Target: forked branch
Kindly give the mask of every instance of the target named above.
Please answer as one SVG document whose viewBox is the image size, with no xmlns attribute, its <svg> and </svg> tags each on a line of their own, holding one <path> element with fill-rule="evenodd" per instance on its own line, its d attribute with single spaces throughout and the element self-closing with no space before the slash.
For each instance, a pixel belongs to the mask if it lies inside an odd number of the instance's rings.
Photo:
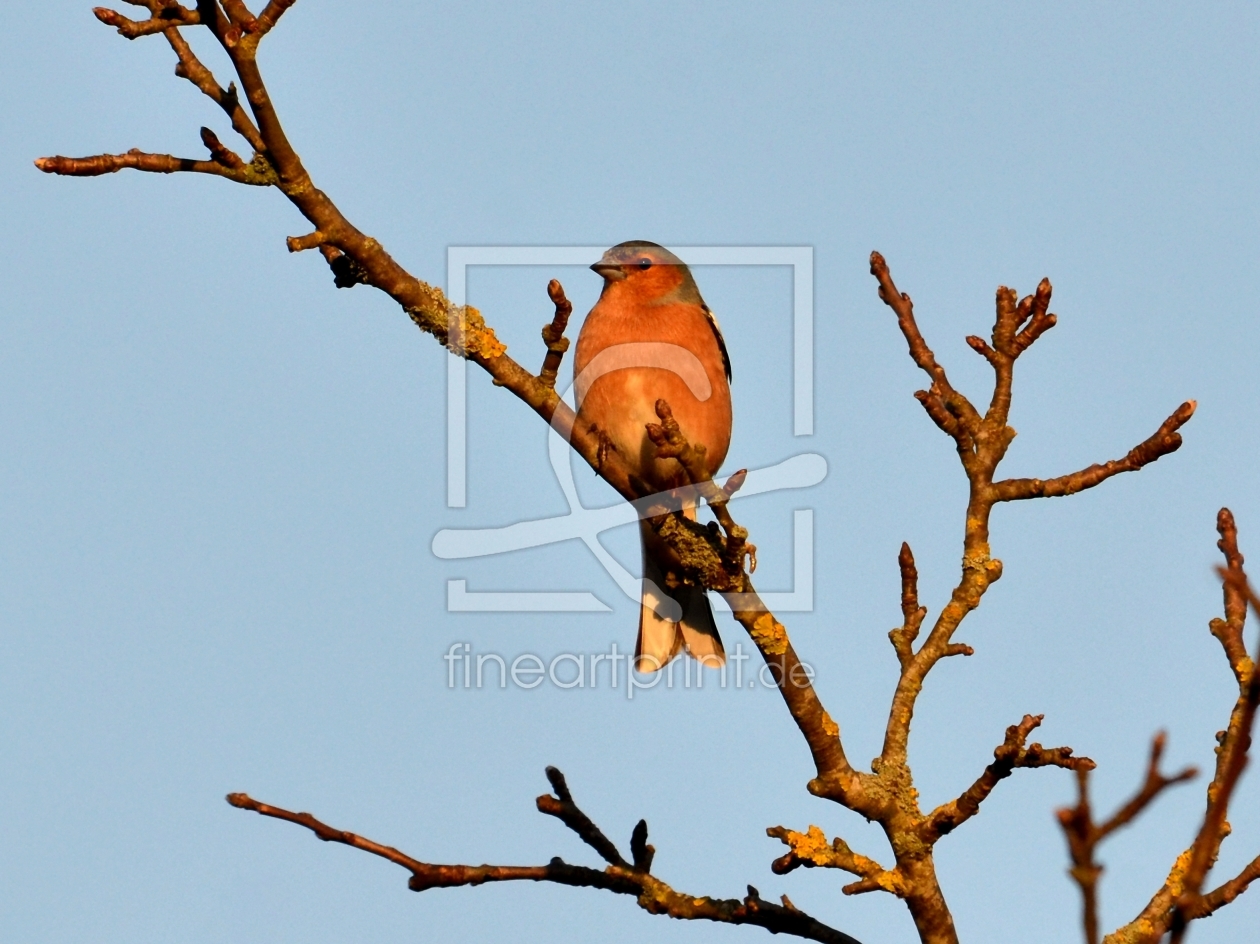
<svg viewBox="0 0 1260 944">
<path fill-rule="evenodd" d="M 1049 311 L 1052 289 L 1049 280 L 1042 280 L 1034 294 L 1017 301 L 1016 292 L 1003 286 L 996 291 L 996 318 L 989 340 L 969 336 L 967 344 L 984 357 L 994 372 L 993 389 L 984 415 L 954 386 L 918 327 L 911 297 L 899 290 L 882 255 L 871 253 L 871 272 L 878 282 L 880 298 L 893 310 L 913 361 L 928 376 L 931 386 L 914 394 L 935 424 L 953 439 L 970 487 L 964 527 L 961 578 L 922 644 L 915 649 L 927 612 L 918 602 L 918 570 L 908 545 L 903 545 L 900 555 L 902 625 L 889 633 L 901 669 L 879 758 L 872 764 L 887 802 L 877 816 L 897 856 L 897 871 L 907 882 L 907 902 L 924 942 L 953 942 L 958 938 L 939 892 L 931 859 L 932 845 L 975 813 L 997 783 L 1017 767 L 1052 765 L 1083 771 L 1092 764 L 1064 747 L 1047 751 L 1036 745 L 1025 748 L 1024 742 L 1041 717 L 1028 716 L 1011 730 L 983 775 L 961 796 L 924 816 L 919 807 L 906 752 L 915 708 L 929 672 L 945 657 L 971 654 L 971 647 L 953 640 L 960 625 L 1002 573 L 1002 563 L 990 556 L 989 527 L 993 506 L 1003 501 L 1068 494 L 1096 486 L 1119 472 L 1134 471 L 1177 449 L 1182 444 L 1178 430 L 1194 412 L 1193 400 L 1180 406 L 1152 437 L 1130 451 L 1125 458 L 1049 480 L 996 480 L 996 472 L 1016 434 L 1009 424 L 1015 362 L 1058 321 Z"/>
<path fill-rule="evenodd" d="M 1197 776 L 1196 768 L 1188 767 L 1170 776 L 1162 773 L 1160 763 L 1166 743 L 1166 733 L 1160 732 L 1153 740 L 1145 779 L 1138 791 L 1110 817 L 1101 824 L 1094 823 L 1089 794 L 1090 768 L 1077 769 L 1078 801 L 1075 807 L 1059 809 L 1057 816 L 1067 840 L 1072 864 L 1069 873 L 1082 894 L 1082 918 L 1086 944 L 1098 944 L 1098 903 L 1097 884 L 1104 867 L 1096 861 L 1095 854 L 1098 845 L 1114 831 L 1129 824 L 1167 788 Z"/>
<path fill-rule="evenodd" d="M 414 891 L 506 881 L 542 881 L 572 886 L 595 888 L 636 897 L 639 906 L 650 913 L 677 918 L 759 926 L 772 932 L 829 944 L 860 944 L 854 938 L 826 925 L 795 907 L 785 896 L 783 905 L 765 901 L 751 884 L 744 899 L 718 899 L 681 894 L 650 873 L 653 848 L 647 844 L 647 825 L 640 819 L 631 836 L 633 864 L 626 861 L 613 844 L 575 804 L 561 771 L 549 767 L 546 772 L 555 793 L 538 797 L 538 809 L 559 819 L 609 863 L 603 870 L 570 864 L 557 857 L 539 866 L 446 865 L 423 862 L 394 848 L 328 825 L 308 813 L 297 813 L 257 801 L 242 793 L 229 794 L 227 800 L 232 806 L 303 826 L 321 840 L 341 843 L 383 858 L 411 872 L 408 887 Z"/>
</svg>

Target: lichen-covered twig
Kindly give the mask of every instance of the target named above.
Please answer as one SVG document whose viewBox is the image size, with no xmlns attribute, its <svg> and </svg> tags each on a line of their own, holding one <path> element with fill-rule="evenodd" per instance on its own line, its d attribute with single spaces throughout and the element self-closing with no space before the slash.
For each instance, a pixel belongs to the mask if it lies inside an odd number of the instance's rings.
<svg viewBox="0 0 1260 944">
<path fill-rule="evenodd" d="M 786 874 L 799 867 L 837 868 L 860 877 L 860 881 L 844 886 L 841 891 L 849 896 L 877 890 L 885 891 L 904 898 L 908 890 L 904 876 L 898 870 L 887 870 L 874 860 L 854 852 L 842 838 L 836 838 L 830 845 L 820 827 L 811 825 L 804 834 L 779 826 L 767 828 L 767 835 L 780 839 L 790 850 L 772 863 L 772 870 L 777 874 Z"/>
<path fill-rule="evenodd" d="M 854 938 L 815 919 L 785 900 L 783 905 L 765 901 L 751 884 L 744 899 L 719 899 L 681 894 L 650 873 L 653 849 L 647 842 L 647 824 L 640 819 L 631 838 L 633 863 L 628 862 L 574 802 L 562 773 L 554 768 L 546 769 L 555 794 L 538 797 L 538 809 L 558 818 L 601 854 L 608 864 L 603 870 L 570 864 L 557 857 L 540 866 L 449 865 L 428 863 L 414 858 L 393 847 L 329 826 L 308 813 L 296 813 L 260 802 L 243 793 L 228 794 L 227 800 L 232 806 L 303 826 L 322 840 L 341 843 L 381 857 L 411 872 L 408 887 L 414 891 L 506 881 L 542 881 L 573 886 L 595 888 L 633 896 L 643 910 L 676 918 L 758 926 L 775 933 L 831 944 L 860 944 Z"/>
</svg>

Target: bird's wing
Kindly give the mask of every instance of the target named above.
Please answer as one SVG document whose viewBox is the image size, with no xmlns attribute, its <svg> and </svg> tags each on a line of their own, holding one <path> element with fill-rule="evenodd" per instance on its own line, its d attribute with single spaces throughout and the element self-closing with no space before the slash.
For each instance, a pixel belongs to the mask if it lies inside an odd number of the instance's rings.
<svg viewBox="0 0 1260 944">
<path fill-rule="evenodd" d="M 706 304 L 702 302 L 701 306 L 716 338 L 722 358 L 726 378 L 728 382 L 732 380 L 732 371 L 728 352 L 720 326 L 716 317 Z"/>
</svg>

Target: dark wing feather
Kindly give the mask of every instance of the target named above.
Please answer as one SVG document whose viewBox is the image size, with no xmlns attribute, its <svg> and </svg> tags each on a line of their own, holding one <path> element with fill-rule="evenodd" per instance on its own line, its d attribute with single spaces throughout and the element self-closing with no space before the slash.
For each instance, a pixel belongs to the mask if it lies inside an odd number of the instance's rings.
<svg viewBox="0 0 1260 944">
<path fill-rule="evenodd" d="M 726 379 L 729 383 L 732 379 L 732 373 L 730 359 L 721 329 L 716 317 L 706 304 L 701 301 L 701 306 L 716 338 L 723 361 Z"/>
</svg>

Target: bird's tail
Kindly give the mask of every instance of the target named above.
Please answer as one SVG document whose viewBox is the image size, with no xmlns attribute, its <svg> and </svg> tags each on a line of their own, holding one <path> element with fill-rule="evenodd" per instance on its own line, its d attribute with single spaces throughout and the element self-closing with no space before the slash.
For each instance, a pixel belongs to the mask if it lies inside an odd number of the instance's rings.
<svg viewBox="0 0 1260 944">
<path fill-rule="evenodd" d="M 643 583 L 640 621 L 635 656 L 635 669 L 643 673 L 656 672 L 670 662 L 680 651 L 684 651 L 705 667 L 716 668 L 725 665 L 725 652 L 715 622 L 711 606 L 704 588 L 695 586 L 665 587 L 662 569 L 648 550 L 645 542 L 643 557 Z"/>
</svg>

